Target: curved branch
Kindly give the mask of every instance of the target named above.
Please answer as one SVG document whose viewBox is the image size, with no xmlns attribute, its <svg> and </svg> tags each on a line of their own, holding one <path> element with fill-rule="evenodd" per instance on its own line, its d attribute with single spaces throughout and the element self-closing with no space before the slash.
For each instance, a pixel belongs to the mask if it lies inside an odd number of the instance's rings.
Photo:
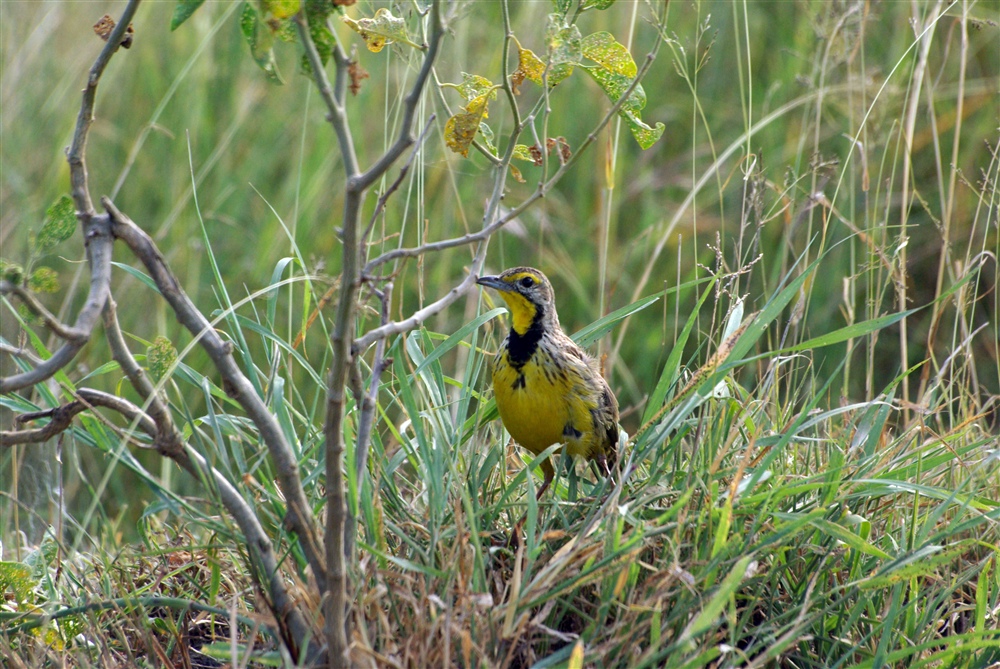
<svg viewBox="0 0 1000 669">
<path fill-rule="evenodd" d="M 276 419 L 255 391 L 253 386 L 240 370 L 231 354 L 232 345 L 223 341 L 183 290 L 151 238 L 116 207 L 106 196 L 100 200 L 110 215 L 114 237 L 126 243 L 144 265 L 164 298 L 175 312 L 177 320 L 189 330 L 200 343 L 213 362 L 223 379 L 223 386 L 227 393 L 240 404 L 257 427 L 261 439 L 267 447 L 276 468 L 282 492 L 287 500 L 286 523 L 297 534 L 305 555 L 321 588 L 325 588 L 326 568 L 316 527 L 301 482 L 298 465 L 291 449 Z"/>
<path fill-rule="evenodd" d="M 73 327 L 65 331 L 73 336 L 49 358 L 32 370 L 0 379 L 0 394 L 12 392 L 37 384 L 50 378 L 70 363 L 87 342 L 110 294 L 112 248 L 113 244 L 109 219 L 105 216 L 86 216 L 83 222 L 84 238 L 88 262 L 91 269 L 90 291 Z"/>
<path fill-rule="evenodd" d="M 154 444 L 160 454 L 173 460 L 187 472 L 207 485 L 214 483 L 221 502 L 242 532 L 255 562 L 266 576 L 262 581 L 270 597 L 269 604 L 276 619 L 286 632 L 284 638 L 290 640 L 293 648 L 307 648 L 307 657 L 318 658 L 320 651 L 314 645 L 317 635 L 295 604 L 279 571 L 279 563 L 271 541 L 254 511 L 231 482 L 199 453 L 186 447 L 182 436 L 175 426 L 168 408 L 145 373 L 133 357 L 124 340 L 117 319 L 115 303 L 110 298 L 104 312 L 105 331 L 113 359 L 117 361 L 137 392 L 147 404 L 146 410 L 153 424 L 153 430 L 144 428 L 154 439 Z"/>
<path fill-rule="evenodd" d="M 52 419 L 44 427 L 26 430 L 0 431 L 0 446 L 10 446 L 19 444 L 42 443 L 60 434 L 69 428 L 75 416 L 94 407 L 106 407 L 121 414 L 130 421 L 135 421 L 148 433 L 156 428 L 154 422 L 136 406 L 129 401 L 107 393 L 91 389 L 79 389 L 76 394 L 78 399 L 51 409 L 43 410 L 22 414 L 16 417 L 15 423 L 24 423 L 46 418 Z"/>
<path fill-rule="evenodd" d="M 60 322 L 57 317 L 50 313 L 32 292 L 24 287 L 5 280 L 0 280 L 0 294 L 12 294 L 22 301 L 27 308 L 36 316 L 42 320 L 43 325 L 60 338 L 70 341 L 85 341 L 90 337 L 88 333 L 81 332 Z"/>
<path fill-rule="evenodd" d="M 86 145 L 90 127 L 94 119 L 93 112 L 98 83 L 112 55 L 117 51 L 141 0 L 130 0 L 111 33 L 106 44 L 90 69 L 71 146 L 67 155 L 70 168 L 71 184 L 71 193 L 79 215 L 93 216 L 95 211 L 89 192 L 87 171 L 85 161 Z"/>
<path fill-rule="evenodd" d="M 141 0 L 130 0 L 104 47 L 91 67 L 83 96 L 72 143 L 67 155 L 70 170 L 71 192 L 83 230 L 91 276 L 90 290 L 87 300 L 74 325 L 67 333 L 72 333 L 72 337 L 64 337 L 68 341 L 47 360 L 30 371 L 0 379 L 0 394 L 17 391 L 46 380 L 68 365 L 88 340 L 110 291 L 110 266 L 112 241 L 106 218 L 96 217 L 89 191 L 85 157 L 87 138 L 94 118 L 93 113 L 98 83 L 112 55 L 117 51 Z"/>
</svg>

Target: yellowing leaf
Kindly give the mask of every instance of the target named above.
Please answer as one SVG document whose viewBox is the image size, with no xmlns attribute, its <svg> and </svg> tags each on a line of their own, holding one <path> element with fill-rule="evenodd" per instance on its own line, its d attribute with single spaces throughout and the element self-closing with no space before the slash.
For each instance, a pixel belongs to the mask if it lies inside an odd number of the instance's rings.
<svg viewBox="0 0 1000 669">
<path fill-rule="evenodd" d="M 522 160 L 535 163 L 535 158 L 531 152 L 531 148 L 526 145 L 520 144 L 514 146 L 513 157 Z"/>
<path fill-rule="evenodd" d="M 380 8 L 375 14 L 373 18 L 364 18 L 356 20 L 346 16 L 342 17 L 343 21 L 362 36 L 370 52 L 379 52 L 388 44 L 399 42 L 420 49 L 424 48 L 409 40 L 406 30 L 405 21 L 401 18 L 395 17 L 387 8 Z"/>
<path fill-rule="evenodd" d="M 600 64 L 603 68 L 631 79 L 637 75 L 637 67 L 628 49 L 616 41 L 611 33 L 602 31 L 586 36 L 581 43 L 581 50 L 583 56 Z"/>
<path fill-rule="evenodd" d="M 445 131 L 445 138 L 448 148 L 464 157 L 468 157 L 468 150 L 478 131 L 479 119 L 477 115 L 464 113 L 454 115 L 446 122 Z"/>
<path fill-rule="evenodd" d="M 490 91 L 472 99 L 466 107 L 466 111 L 471 114 L 476 114 L 484 118 L 488 117 L 488 101 L 491 97 L 491 94 L 495 99 L 495 91 Z"/>
<path fill-rule="evenodd" d="M 301 5 L 300 0 L 265 0 L 262 4 L 264 9 L 278 19 L 283 19 L 288 18 L 296 14 L 299 10 Z"/>
<path fill-rule="evenodd" d="M 518 89 L 521 84 L 526 79 L 530 80 L 538 85 L 542 85 L 545 66 L 543 62 L 529 49 L 521 47 L 519 41 L 517 44 L 519 60 L 517 69 L 510 76 L 512 89 L 515 94 L 519 93 Z"/>
<path fill-rule="evenodd" d="M 446 144 L 453 152 L 461 154 L 464 158 L 468 156 L 468 151 L 480 127 L 481 122 L 488 116 L 488 101 L 491 96 L 495 97 L 495 88 L 490 88 L 485 92 L 469 101 L 464 113 L 460 113 L 453 116 L 447 121 L 445 128 L 445 136 Z"/>
<path fill-rule="evenodd" d="M 56 293 L 59 289 L 58 274 L 50 268 L 42 266 L 34 270 L 28 281 L 29 288 L 36 293 Z"/>
<path fill-rule="evenodd" d="M 584 650 L 584 643 L 578 639 L 573 648 L 567 665 L 568 669 L 582 669 L 584 662 L 585 655 Z"/>
</svg>

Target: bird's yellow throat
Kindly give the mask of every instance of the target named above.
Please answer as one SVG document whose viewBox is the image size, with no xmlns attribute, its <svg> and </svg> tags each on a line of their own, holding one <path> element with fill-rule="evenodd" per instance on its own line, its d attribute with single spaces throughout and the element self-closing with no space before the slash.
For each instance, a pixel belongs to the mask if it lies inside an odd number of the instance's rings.
<svg viewBox="0 0 1000 669">
<path fill-rule="evenodd" d="M 522 295 L 516 292 L 503 291 L 499 293 L 507 305 L 511 315 L 512 323 L 512 328 L 518 335 L 523 335 L 528 331 L 532 324 L 537 313 L 537 307 Z"/>
</svg>

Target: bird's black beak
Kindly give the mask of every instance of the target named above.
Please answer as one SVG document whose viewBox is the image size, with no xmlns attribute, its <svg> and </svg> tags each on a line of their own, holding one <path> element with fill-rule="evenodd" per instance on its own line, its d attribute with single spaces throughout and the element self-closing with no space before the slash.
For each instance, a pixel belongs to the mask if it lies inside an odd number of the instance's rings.
<svg viewBox="0 0 1000 669">
<path fill-rule="evenodd" d="M 499 291 L 509 292 L 513 289 L 508 284 L 504 282 L 497 276 L 484 276 L 477 279 L 477 284 L 487 287 L 495 289 Z"/>
</svg>

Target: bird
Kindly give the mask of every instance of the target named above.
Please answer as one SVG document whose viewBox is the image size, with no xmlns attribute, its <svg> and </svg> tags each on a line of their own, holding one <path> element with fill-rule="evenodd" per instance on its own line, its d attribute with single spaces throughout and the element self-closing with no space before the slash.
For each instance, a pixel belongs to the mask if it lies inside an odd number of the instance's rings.
<svg viewBox="0 0 1000 669">
<path fill-rule="evenodd" d="M 619 411 L 617 399 L 599 370 L 596 361 L 566 335 L 560 326 L 551 283 L 540 270 L 529 267 L 514 267 L 494 276 L 483 276 L 477 279 L 478 284 L 497 291 L 508 307 L 512 326 L 493 359 L 491 373 L 496 404 L 503 424 L 515 442 L 536 456 L 555 444 L 562 444 L 565 452 L 595 462 L 603 475 L 609 476 L 616 462 L 619 437 Z M 535 495 L 537 501 L 551 484 L 555 473 L 551 460 L 544 460 L 541 465 L 545 480 Z"/>
</svg>

